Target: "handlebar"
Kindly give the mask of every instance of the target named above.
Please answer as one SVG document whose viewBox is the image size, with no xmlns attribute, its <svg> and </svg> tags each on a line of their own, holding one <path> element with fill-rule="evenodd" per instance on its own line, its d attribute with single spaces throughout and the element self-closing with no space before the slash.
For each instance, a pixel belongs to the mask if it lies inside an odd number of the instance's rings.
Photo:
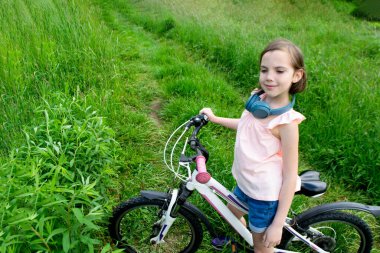
<svg viewBox="0 0 380 253">
<path fill-rule="evenodd" d="M 197 137 L 197 135 L 202 127 L 207 124 L 209 120 L 208 119 L 207 115 L 203 114 L 200 114 L 195 116 L 191 118 L 189 122 L 186 126 L 186 128 L 191 128 L 189 127 L 194 126 L 195 128 L 188 142 L 192 150 L 196 151 L 197 155 L 191 159 L 195 160 L 198 173 L 196 177 L 196 180 L 201 183 L 206 183 L 211 179 L 211 175 L 207 172 L 206 165 L 209 155 L 208 151 L 202 146 Z"/>
<path fill-rule="evenodd" d="M 208 115 L 203 114 L 199 114 L 191 118 L 187 124 L 186 123 L 186 128 L 190 128 L 191 126 L 195 126 L 198 130 L 199 132 L 200 128 L 207 124 L 209 120 L 207 116 Z"/>
<path fill-rule="evenodd" d="M 199 114 L 191 118 L 187 124 L 186 125 L 186 129 L 188 129 L 192 126 L 196 127 L 195 128 L 191 136 L 188 141 L 188 143 L 190 146 L 190 148 L 196 152 L 196 156 L 190 158 L 190 160 L 194 161 L 197 156 L 204 156 L 206 160 L 205 162 L 207 162 L 209 155 L 208 151 L 204 148 L 197 137 L 198 134 L 201 128 L 207 124 L 209 120 L 208 119 L 207 115 L 203 114 Z"/>
<path fill-rule="evenodd" d="M 193 117 L 189 120 L 176 129 L 169 138 L 165 145 L 164 154 L 164 162 L 173 173 L 179 178 L 183 180 L 187 180 L 190 175 L 190 169 L 185 165 L 190 163 L 195 162 L 198 173 L 196 177 L 196 180 L 201 183 L 207 183 L 211 177 L 209 173 L 207 173 L 206 167 L 206 163 L 209 157 L 209 153 L 202 145 L 197 137 L 198 134 L 201 128 L 207 124 L 209 120 L 206 114 L 200 114 Z M 194 126 L 194 129 L 191 135 L 187 140 L 179 159 L 179 165 L 188 168 L 189 176 L 184 176 L 180 175 L 179 170 L 174 169 L 173 162 L 173 155 L 176 147 L 178 143 L 187 131 Z M 166 152 L 168 145 L 170 141 L 177 131 L 182 128 L 183 130 L 182 134 L 178 138 L 173 147 L 170 157 L 170 164 L 167 163 L 166 158 Z M 189 145 L 192 150 L 196 153 L 190 157 L 185 155 L 186 144 Z"/>
</svg>

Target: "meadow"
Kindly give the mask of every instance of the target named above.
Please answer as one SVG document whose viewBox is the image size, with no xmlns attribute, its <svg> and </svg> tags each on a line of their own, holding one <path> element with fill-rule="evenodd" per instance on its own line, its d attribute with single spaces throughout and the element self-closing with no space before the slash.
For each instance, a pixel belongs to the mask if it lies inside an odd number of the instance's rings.
<svg viewBox="0 0 380 253">
<path fill-rule="evenodd" d="M 297 43 L 304 51 L 309 79 L 309 86 L 306 92 L 297 97 L 297 109 L 308 118 L 301 126 L 301 171 L 310 168 L 320 170 L 330 187 L 324 198 L 312 200 L 296 198 L 293 209 L 300 210 L 317 204 L 341 200 L 347 200 L 380 205 L 379 148 L 379 110 L 375 99 L 379 97 L 379 24 L 355 19 L 349 15 L 352 4 L 340 1 L 199 1 L 144 1 L 94 0 L 72 1 L 42 0 L 5 0 L 0 7 L 0 159 L 1 211 L 0 252 L 115 252 L 106 231 L 108 217 L 116 203 L 138 194 L 141 189 L 165 190 L 177 183 L 165 169 L 162 160 L 162 152 L 165 141 L 171 131 L 205 106 L 214 108 L 217 113 L 226 117 L 238 117 L 249 92 L 257 85 L 258 69 L 257 62 L 258 54 L 269 40 L 279 37 L 285 37 Z M 234 141 L 234 132 L 209 124 L 200 137 L 211 152 L 209 170 L 225 185 L 232 187 L 234 183 L 230 175 Z M 197 196 L 193 199 L 215 224 L 224 224 Z M 370 222 L 377 236 L 374 252 L 380 252 L 378 223 L 369 217 L 363 217 Z M 205 241 L 201 252 L 210 252 L 209 245 Z"/>
</svg>

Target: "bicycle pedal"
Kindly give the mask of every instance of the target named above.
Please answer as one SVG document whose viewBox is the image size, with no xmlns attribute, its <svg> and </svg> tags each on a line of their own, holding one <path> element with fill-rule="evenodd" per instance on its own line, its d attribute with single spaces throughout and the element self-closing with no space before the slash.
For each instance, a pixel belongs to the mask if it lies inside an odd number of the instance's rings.
<svg viewBox="0 0 380 253">
<path fill-rule="evenodd" d="M 226 236 L 219 236 L 221 237 L 216 237 L 212 239 L 211 243 L 214 249 L 221 251 L 227 247 L 231 242 L 231 238 L 230 238 Z"/>
</svg>

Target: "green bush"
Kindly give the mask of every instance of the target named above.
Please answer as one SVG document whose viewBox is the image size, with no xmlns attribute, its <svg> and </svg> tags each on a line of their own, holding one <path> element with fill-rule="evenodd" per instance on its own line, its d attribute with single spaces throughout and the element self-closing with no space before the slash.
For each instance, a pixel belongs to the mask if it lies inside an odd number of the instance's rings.
<svg viewBox="0 0 380 253">
<path fill-rule="evenodd" d="M 114 139 L 114 132 L 105 125 L 103 119 L 90 107 L 86 107 L 84 102 L 76 97 L 72 99 L 59 95 L 50 102 L 46 101 L 46 106 L 38 109 L 35 115 L 41 120 L 39 125 L 24 131 L 26 139 L 24 145 L 12 151 L 8 161 L 1 166 L 0 175 L 1 188 L 0 201 L 1 211 L 0 252 L 35 252 L 39 251 L 50 252 L 56 251 L 65 252 L 93 252 L 104 244 L 100 239 L 106 227 L 107 211 L 110 207 L 108 192 L 114 188 L 110 180 L 116 176 L 117 162 L 117 157 L 120 151 L 118 143 Z"/>
</svg>

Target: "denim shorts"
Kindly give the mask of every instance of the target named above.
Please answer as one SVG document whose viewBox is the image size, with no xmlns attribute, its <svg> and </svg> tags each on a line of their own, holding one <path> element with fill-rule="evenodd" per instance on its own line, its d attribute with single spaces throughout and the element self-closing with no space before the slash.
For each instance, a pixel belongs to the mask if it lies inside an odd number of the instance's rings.
<svg viewBox="0 0 380 253">
<path fill-rule="evenodd" d="M 235 187 L 234 193 L 238 199 L 247 205 L 249 209 L 248 215 L 249 223 L 249 227 L 253 233 L 263 233 L 272 222 L 276 213 L 278 205 L 278 201 L 267 201 L 257 200 L 252 198 L 248 196 L 237 186 Z"/>
</svg>

